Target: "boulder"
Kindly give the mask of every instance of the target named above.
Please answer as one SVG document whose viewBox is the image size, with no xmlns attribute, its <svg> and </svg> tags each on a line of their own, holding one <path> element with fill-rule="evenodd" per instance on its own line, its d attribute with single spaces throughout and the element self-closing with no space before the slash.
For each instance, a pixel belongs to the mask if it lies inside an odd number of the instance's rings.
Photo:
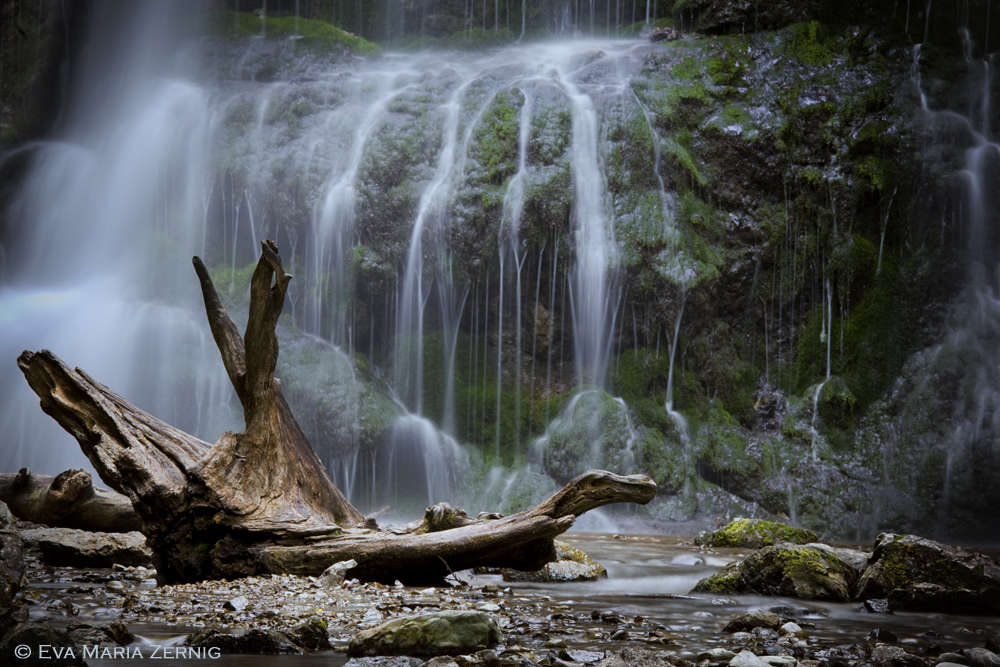
<svg viewBox="0 0 1000 667">
<path fill-rule="evenodd" d="M 10 609 L 13 605 L 14 598 L 20 589 L 27 584 L 23 551 L 23 543 L 21 538 L 17 533 L 10 531 L 0 531 L 0 610 Z"/>
<path fill-rule="evenodd" d="M 849 601 L 851 587 L 858 577 L 856 552 L 846 558 L 838 554 L 839 550 L 822 544 L 766 546 L 738 564 L 729 564 L 717 573 L 698 582 L 693 592 L 730 593 L 749 593 L 841 601 Z"/>
<path fill-rule="evenodd" d="M 663 652 L 659 652 L 638 648 L 628 647 L 619 652 L 613 654 L 596 663 L 596 667 L 674 667 L 680 664 L 690 664 L 681 659 Z"/>
<path fill-rule="evenodd" d="M 1000 667 L 1000 658 L 993 652 L 984 648 L 971 648 L 969 649 L 964 649 L 963 653 L 967 663 L 971 667 Z"/>
<path fill-rule="evenodd" d="M 781 624 L 781 618 L 776 614 L 766 610 L 758 609 L 736 617 L 725 626 L 724 632 L 734 633 L 737 632 L 750 632 L 759 627 L 773 630 L 777 630 Z"/>
<path fill-rule="evenodd" d="M 533 571 L 522 571 L 509 568 L 503 569 L 503 580 L 511 582 L 542 582 L 546 583 L 584 581 L 595 581 L 602 577 L 607 577 L 607 570 L 581 550 L 562 541 L 553 541 L 556 547 L 557 561 L 546 564 L 543 568 Z"/>
<path fill-rule="evenodd" d="M 357 562 L 353 559 L 337 562 L 327 568 L 320 576 L 317 581 L 318 585 L 328 588 L 339 588 L 345 581 L 347 571 L 357 566 Z"/>
<path fill-rule="evenodd" d="M 82 649 L 68 634 L 42 622 L 26 622 L 19 624 L 0 639 L 0 664 L 11 665 L 47 665 L 51 666 L 74 665 L 84 665 Z"/>
<path fill-rule="evenodd" d="M 718 547 L 750 548 L 756 549 L 781 543 L 801 544 L 814 543 L 818 538 L 814 532 L 780 523 L 759 519 L 738 518 L 719 530 L 711 532 L 703 532 L 696 537 L 695 543 L 699 545 Z"/>
<path fill-rule="evenodd" d="M 42 561 L 49 565 L 64 566 L 109 568 L 116 564 L 127 566 L 151 566 L 151 550 L 147 547 L 144 535 L 136 531 L 125 533 L 104 533 L 65 528 L 33 528 L 21 531 L 21 536 L 27 546 L 40 549 Z"/>
<path fill-rule="evenodd" d="M 888 599 L 890 607 L 897 610 L 930 611 L 953 613 L 1000 614 L 1000 563 L 989 557 L 957 547 L 948 546 L 914 535 L 898 535 L 886 533 L 878 537 L 868 566 L 863 571 L 855 588 L 854 596 L 855 600 Z"/>
<path fill-rule="evenodd" d="M 492 647 L 502 641 L 502 634 L 494 619 L 486 612 L 460 611 L 445 611 L 435 613 L 399 618 L 359 633 L 350 640 L 348 655 L 354 657 L 389 655 L 403 655 L 423 657 L 469 654 Z"/>
<path fill-rule="evenodd" d="M 253 629 L 244 634 L 232 634 L 224 633 L 216 628 L 207 628 L 190 636 L 185 643 L 186 646 L 197 648 L 218 648 L 221 653 L 240 654 L 272 655 L 283 654 L 299 654 L 303 651 L 290 641 L 289 637 L 282 633 L 274 630 Z"/>
<path fill-rule="evenodd" d="M 70 637 L 77 645 L 98 646 L 127 646 L 137 640 L 123 622 L 119 620 L 113 621 L 92 621 L 71 623 L 67 628 Z"/>
<path fill-rule="evenodd" d="M 818 18 L 819 0 L 684 0 L 674 4 L 674 14 L 687 26 L 694 17 L 694 28 L 701 32 L 716 34 L 731 32 L 752 32 L 778 29 L 792 24 Z"/>
<path fill-rule="evenodd" d="M 10 512 L 8 507 L 5 502 L 0 501 L 0 530 L 13 530 L 17 521 L 17 520 Z"/>
<path fill-rule="evenodd" d="M 303 648 L 311 650 L 333 650 L 329 641 L 328 623 L 320 617 L 314 616 L 287 634 L 288 638 L 297 645 Z"/>
</svg>

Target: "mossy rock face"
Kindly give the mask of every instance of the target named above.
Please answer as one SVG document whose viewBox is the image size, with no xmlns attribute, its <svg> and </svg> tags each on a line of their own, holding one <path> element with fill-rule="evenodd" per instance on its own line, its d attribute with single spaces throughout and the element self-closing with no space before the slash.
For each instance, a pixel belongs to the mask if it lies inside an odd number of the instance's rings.
<svg viewBox="0 0 1000 667">
<path fill-rule="evenodd" d="M 548 583 L 586 581 L 595 581 L 602 577 L 607 577 L 606 569 L 588 556 L 585 552 L 564 542 L 554 541 L 558 561 L 545 564 L 543 568 L 533 571 L 523 571 L 507 568 L 503 570 L 504 581 L 517 582 L 527 581 Z"/>
<path fill-rule="evenodd" d="M 347 652 L 352 657 L 402 655 L 425 657 L 469 654 L 492 647 L 502 641 L 502 633 L 493 618 L 485 612 L 461 611 L 443 611 L 443 612 L 399 618 L 359 633 L 352 638 Z"/>
<path fill-rule="evenodd" d="M 682 0 L 675 3 L 673 8 L 674 14 L 680 20 L 690 21 L 690 16 L 697 16 L 695 27 L 699 32 L 716 33 L 771 30 L 784 27 L 797 22 L 805 21 L 817 15 L 821 3 L 817 0 L 761 0 L 751 3 L 740 0 Z"/>
<path fill-rule="evenodd" d="M 543 457 L 547 472 L 560 483 L 565 483 L 577 475 L 589 469 L 603 469 L 621 473 L 627 472 L 634 462 L 635 454 L 632 450 L 638 434 L 631 425 L 628 409 L 623 402 L 600 390 L 586 390 L 573 397 L 553 424 L 551 431 L 542 441 Z"/>
<path fill-rule="evenodd" d="M 751 548 L 757 549 L 779 543 L 804 544 L 816 542 L 819 537 L 812 531 L 762 519 L 751 519 L 741 518 L 733 521 L 722 529 L 698 535 L 694 542 L 699 545 L 722 547 Z"/>
<path fill-rule="evenodd" d="M 888 598 L 893 608 L 921 611 L 938 611 L 946 613 L 972 613 L 993 614 L 1000 613 L 1000 562 L 983 555 L 960 548 L 945 545 L 917 536 L 886 533 L 879 536 L 868 566 L 859 579 L 854 595 L 857 600 Z"/>
<path fill-rule="evenodd" d="M 737 566 L 738 574 L 730 567 L 698 583 L 694 590 L 702 592 L 752 593 L 846 602 L 850 599 L 850 590 L 859 573 L 855 566 L 857 559 L 853 555 L 837 553 L 842 551 L 821 544 L 799 545 L 768 546 L 756 552 Z"/>
</svg>

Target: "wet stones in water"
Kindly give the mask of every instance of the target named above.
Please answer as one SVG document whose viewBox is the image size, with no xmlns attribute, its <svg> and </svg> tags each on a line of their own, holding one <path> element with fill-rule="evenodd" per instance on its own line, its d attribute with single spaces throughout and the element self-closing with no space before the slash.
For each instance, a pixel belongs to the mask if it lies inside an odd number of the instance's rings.
<svg viewBox="0 0 1000 667">
<path fill-rule="evenodd" d="M 695 544 L 704 546 L 746 548 L 756 549 L 781 543 L 804 544 L 816 542 L 818 537 L 814 532 L 780 523 L 759 519 L 749 519 L 739 518 L 717 531 L 700 533 L 695 539 Z"/>
<path fill-rule="evenodd" d="M 406 656 L 378 656 L 376 657 L 371 657 L 351 658 L 343 667 L 422 667 L 425 663 L 424 659 Z"/>
<path fill-rule="evenodd" d="M 893 643 L 899 640 L 892 632 L 882 628 L 874 628 L 867 637 L 871 641 L 883 643 Z"/>
<path fill-rule="evenodd" d="M 663 652 L 656 652 L 637 648 L 629 647 L 607 657 L 596 664 L 597 667 L 676 667 L 687 663 L 681 659 Z"/>
<path fill-rule="evenodd" d="M 925 664 L 921 658 L 909 653 L 900 647 L 882 644 L 878 644 L 871 651 L 870 660 L 873 665 L 889 667 L 925 667 Z"/>
<path fill-rule="evenodd" d="M 858 580 L 855 595 L 858 599 L 887 599 L 895 610 L 934 611 L 948 613 L 1000 614 L 1000 563 L 984 555 L 945 545 L 914 535 L 881 534 L 877 540 L 868 566 Z"/>
<path fill-rule="evenodd" d="M 322 587 L 331 588 L 338 588 L 343 584 L 346 578 L 346 573 L 351 569 L 357 566 L 357 562 L 352 559 L 333 564 L 326 569 L 318 579 L 317 584 Z"/>
<path fill-rule="evenodd" d="M 698 662 L 708 661 L 711 664 L 723 664 L 727 663 L 737 655 L 734 652 L 723 648 L 714 648 L 697 655 Z"/>
<path fill-rule="evenodd" d="M 329 634 L 327 621 L 317 616 L 312 616 L 306 622 L 294 629 L 288 636 L 291 641 L 297 645 L 310 650 L 332 650 L 332 646 L 329 642 Z"/>
<path fill-rule="evenodd" d="M 970 665 L 968 660 L 964 655 L 957 653 L 947 652 L 939 654 L 935 660 L 935 664 L 948 663 L 962 665 Z"/>
<path fill-rule="evenodd" d="M 42 561 L 50 565 L 80 567 L 109 568 L 116 564 L 127 566 L 151 566 L 151 550 L 146 546 L 145 535 L 136 531 L 125 533 L 104 533 L 64 528 L 33 528 L 21 531 L 21 535 L 28 546 L 37 548 L 41 551 Z"/>
<path fill-rule="evenodd" d="M 1000 658 L 993 652 L 984 648 L 970 648 L 962 651 L 970 667 L 1000 667 Z"/>
<path fill-rule="evenodd" d="M 765 662 L 750 651 L 744 650 L 731 659 L 729 663 L 730 667 L 768 667 L 768 663 Z"/>
<path fill-rule="evenodd" d="M 1000 653 L 1000 633 L 990 633 L 990 634 L 986 641 L 985 646 L 986 649 L 996 654 Z"/>
<path fill-rule="evenodd" d="M 348 655 L 356 657 L 386 655 L 405 655 L 431 657 L 442 655 L 461 655 L 487 649 L 502 641 L 502 634 L 494 619 L 488 613 L 467 611 L 443 611 L 443 612 L 406 617 L 393 620 L 355 635 L 349 644 Z"/>
<path fill-rule="evenodd" d="M 18 591 L 28 583 L 25 574 L 24 547 L 21 537 L 15 532 L 0 532 L 0 610 L 10 609 L 13 605 L 13 601 Z"/>
<path fill-rule="evenodd" d="M 248 608 L 249 600 L 244 596 L 239 596 L 227 601 L 223 604 L 223 608 L 228 611 L 242 612 Z"/>
<path fill-rule="evenodd" d="M 51 665 L 55 666 L 84 664 L 82 649 L 68 634 L 42 622 L 26 622 L 18 625 L 10 632 L 4 636 L 0 649 L 0 664 L 9 665 Z M 23 656 L 24 647 L 29 647 L 28 657 Z M 44 653 L 39 649 L 46 646 Z"/>
<path fill-rule="evenodd" d="M 127 646 L 137 640 L 122 621 L 117 620 L 112 622 L 95 621 L 70 623 L 68 629 L 70 638 L 77 644 L 92 646 Z"/>
<path fill-rule="evenodd" d="M 860 610 L 864 613 L 872 613 L 891 614 L 893 613 L 887 599 L 874 599 L 870 600 L 865 600 Z"/>
<path fill-rule="evenodd" d="M 277 631 L 253 629 L 244 634 L 230 634 L 224 633 L 215 628 L 208 628 L 189 637 L 184 645 L 195 648 L 218 648 L 221 653 L 269 655 L 286 654 L 299 654 L 303 651 L 291 642 L 287 636 Z"/>
<path fill-rule="evenodd" d="M 748 613 L 736 617 L 725 626 L 724 631 L 729 633 L 742 632 L 750 632 L 757 628 L 763 628 L 775 630 L 781 626 L 781 619 L 774 613 L 764 610 L 754 610 Z"/>
</svg>

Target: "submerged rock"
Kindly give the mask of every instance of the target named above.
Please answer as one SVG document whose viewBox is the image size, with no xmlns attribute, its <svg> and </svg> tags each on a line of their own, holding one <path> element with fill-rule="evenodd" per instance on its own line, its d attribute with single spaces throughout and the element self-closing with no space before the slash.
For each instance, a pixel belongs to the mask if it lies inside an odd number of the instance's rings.
<svg viewBox="0 0 1000 667">
<path fill-rule="evenodd" d="M 42 622 L 26 622 L 18 625 L 0 640 L 0 663 L 7 665 L 81 665 L 85 664 L 81 647 L 68 634 Z"/>
<path fill-rule="evenodd" d="M 717 531 L 701 533 L 695 538 L 695 544 L 716 547 L 759 548 L 780 543 L 805 544 L 817 542 L 818 537 L 814 532 L 780 523 L 759 519 L 738 518 Z"/>
<path fill-rule="evenodd" d="M 443 611 L 443 612 L 399 618 L 359 633 L 351 639 L 348 650 L 350 656 L 406 655 L 426 657 L 467 654 L 490 648 L 502 641 L 502 634 L 494 619 L 486 612 L 458 611 Z"/>
<path fill-rule="evenodd" d="M 697 582 L 694 592 L 731 593 L 746 593 L 751 592 L 764 595 L 778 595 L 814 599 L 849 601 L 851 587 L 859 573 L 855 565 L 859 560 L 856 555 L 837 553 L 852 551 L 837 549 L 822 544 L 765 546 L 739 564 L 731 563 L 714 575 Z"/>
<path fill-rule="evenodd" d="M 69 636 L 74 642 L 80 645 L 95 646 L 126 646 L 136 641 L 135 637 L 121 620 L 114 621 L 93 621 L 72 623 L 68 625 Z"/>
<path fill-rule="evenodd" d="M 146 544 L 144 535 L 136 531 L 125 533 L 105 533 L 63 528 L 33 528 L 21 531 L 21 535 L 28 546 L 38 548 L 41 552 L 43 562 L 52 565 L 109 568 L 116 564 L 127 566 L 151 566 L 151 551 Z"/>
<path fill-rule="evenodd" d="M 602 577 L 607 577 L 607 570 L 581 550 L 561 541 L 554 541 L 558 560 L 547 564 L 543 568 L 533 571 L 522 571 L 509 568 L 503 568 L 503 577 L 505 581 L 518 582 L 528 581 L 549 583 L 558 582 L 587 581 L 595 581 Z"/>
<path fill-rule="evenodd" d="M 737 632 L 750 632 L 756 628 L 760 627 L 774 630 L 778 629 L 781 624 L 780 617 L 775 613 L 764 610 L 755 610 L 739 616 L 738 616 L 728 623 L 723 631 L 732 633 Z"/>
<path fill-rule="evenodd" d="M 986 556 L 960 548 L 945 545 L 917 536 L 886 533 L 879 536 L 868 565 L 858 581 L 853 597 L 858 600 L 887 598 L 892 609 L 952 613 L 1000 614 L 1000 563 Z"/>
</svg>

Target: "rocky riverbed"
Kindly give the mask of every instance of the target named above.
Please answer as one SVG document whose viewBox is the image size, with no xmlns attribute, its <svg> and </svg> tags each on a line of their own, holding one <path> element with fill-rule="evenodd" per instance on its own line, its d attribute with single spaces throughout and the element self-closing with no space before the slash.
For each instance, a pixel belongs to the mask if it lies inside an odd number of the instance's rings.
<svg viewBox="0 0 1000 667">
<path fill-rule="evenodd" d="M 995 667 L 1000 617 L 924 612 L 870 613 L 872 605 L 755 595 L 688 594 L 695 584 L 731 561 L 742 562 L 752 549 L 699 545 L 684 537 L 575 534 L 567 539 L 608 568 L 609 577 L 595 582 L 508 584 L 499 575 L 457 574 L 446 586 L 419 588 L 347 581 L 335 586 L 320 578 L 274 575 L 176 585 L 156 585 L 154 570 L 141 565 L 83 569 L 43 564 L 41 550 L 29 546 L 24 553 L 27 583 L 17 597 L 28 618 L 70 633 L 78 646 L 101 647 L 86 663 L 104 666 L 165 656 L 195 665 L 211 658 L 229 664 L 298 664 L 317 661 L 334 665 L 354 660 L 354 665 L 423 665 L 426 658 L 350 658 L 347 654 L 352 637 L 394 619 L 438 612 L 479 612 L 488 616 L 502 632 L 500 644 L 454 657 L 437 657 L 429 665 L 572 665 L 576 664 L 729 667 L 860 667 L 864 665 L 933 666 L 942 660 L 972 667 Z M 262 651 L 284 654 L 265 657 L 248 654 Z"/>
</svg>

